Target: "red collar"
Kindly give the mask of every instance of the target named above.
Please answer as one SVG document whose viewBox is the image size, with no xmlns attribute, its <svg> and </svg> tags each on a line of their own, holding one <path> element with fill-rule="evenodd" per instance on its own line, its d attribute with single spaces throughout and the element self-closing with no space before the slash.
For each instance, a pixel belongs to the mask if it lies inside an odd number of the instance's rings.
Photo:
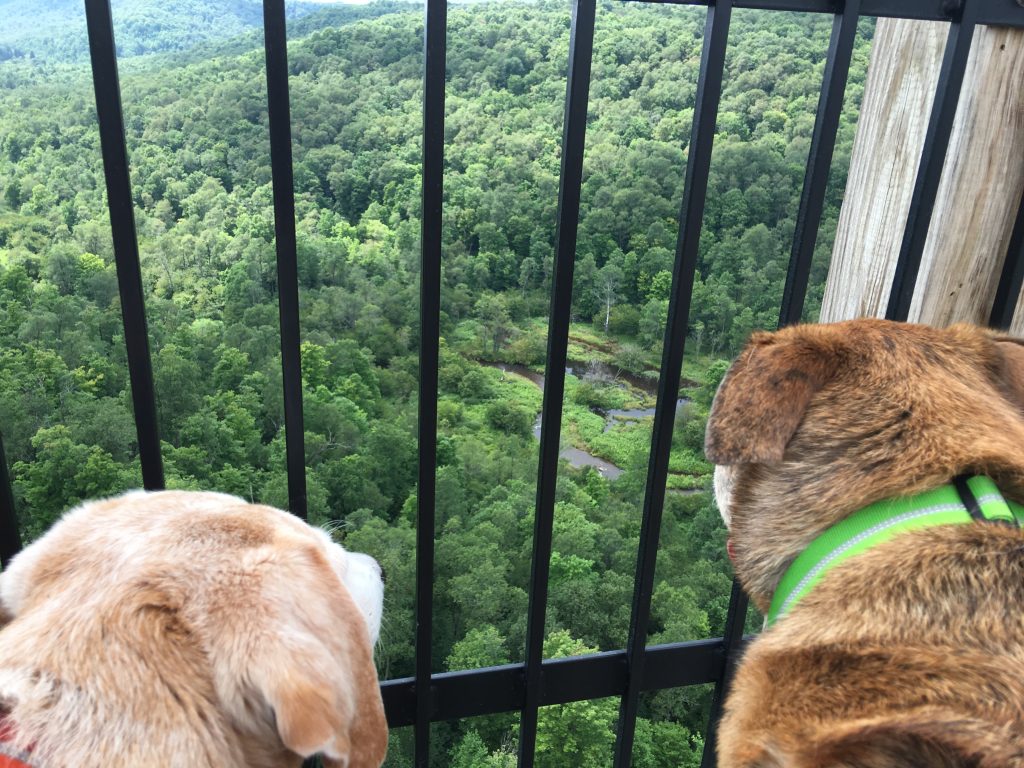
<svg viewBox="0 0 1024 768">
<path fill-rule="evenodd" d="M 17 750 L 12 743 L 14 739 L 14 726 L 5 712 L 0 718 L 0 768 L 32 768 L 29 758 L 30 749 L 26 751 Z"/>
</svg>

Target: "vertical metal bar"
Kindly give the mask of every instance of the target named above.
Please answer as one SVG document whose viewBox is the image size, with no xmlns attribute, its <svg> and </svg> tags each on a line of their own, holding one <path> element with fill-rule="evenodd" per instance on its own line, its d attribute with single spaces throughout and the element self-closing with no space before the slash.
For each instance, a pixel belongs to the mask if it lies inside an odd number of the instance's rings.
<svg viewBox="0 0 1024 768">
<path fill-rule="evenodd" d="M 141 273 L 133 207 L 114 39 L 109 0 L 84 0 L 94 87 L 122 315 L 143 484 L 149 490 L 164 488 L 164 480 Z"/>
<path fill-rule="evenodd" d="M 885 318 L 906 322 L 909 315 L 922 256 L 927 239 L 934 206 L 972 41 L 979 0 L 960 0 L 959 17 L 951 22 L 932 109 L 920 159 L 907 221 L 895 272 Z"/>
<path fill-rule="evenodd" d="M 416 567 L 416 598 L 415 691 L 416 695 L 415 764 L 420 768 L 429 766 L 430 726 L 433 703 L 431 684 L 435 516 L 435 500 L 441 263 L 447 4 L 447 0 L 427 0 L 425 12 L 424 48 L 423 145 L 421 242 L 420 366 L 418 444 L 419 456 Z"/>
<path fill-rule="evenodd" d="M 716 756 L 717 726 L 721 716 L 722 708 L 729 686 L 743 635 L 748 607 L 748 596 L 734 579 L 723 639 L 724 652 L 726 656 L 721 678 L 716 682 L 705 738 L 701 764 L 701 768 L 715 768 Z"/>
<path fill-rule="evenodd" d="M 990 326 L 1005 330 L 1011 326 L 1024 280 L 1024 194 L 1022 197 L 996 294 L 989 322 Z"/>
<path fill-rule="evenodd" d="M 629 635 L 626 650 L 628 670 L 627 687 L 621 701 L 614 761 L 617 768 L 630 766 L 646 645 L 650 609 L 672 438 L 693 284 L 697 263 L 714 137 L 721 92 L 727 42 L 732 10 L 732 0 L 719 0 L 708 6 L 683 196 L 671 295 L 666 326 L 644 502 Z"/>
<path fill-rule="evenodd" d="M 847 0 L 841 13 L 835 15 L 811 145 L 787 278 L 780 311 L 779 328 L 798 322 L 802 314 L 814 249 L 823 208 L 824 198 L 841 113 L 860 11 L 860 0 Z M 742 639 L 749 600 L 738 583 L 734 580 L 723 640 L 726 663 L 723 667 L 723 677 L 716 683 L 701 762 L 704 768 L 712 768 L 715 758 L 717 725 L 728 688 L 735 659 Z"/>
<path fill-rule="evenodd" d="M 780 327 L 798 322 L 801 318 L 824 201 L 839 124 L 860 11 L 860 0 L 846 0 L 842 12 L 834 17 L 831 36 L 806 171 L 779 322 Z"/>
<path fill-rule="evenodd" d="M 542 680 L 541 675 L 556 485 L 575 254 L 580 198 L 596 8 L 596 0 L 574 0 L 571 20 L 566 100 L 564 115 L 557 231 L 543 401 L 533 547 L 525 656 L 525 701 L 521 716 L 518 766 L 530 768 L 534 762 L 538 713 Z"/>
<path fill-rule="evenodd" d="M 2 436 L 0 436 L 0 565 L 5 569 L 13 556 L 19 552 L 22 546 L 16 516 L 12 488 L 3 443 Z"/>
<path fill-rule="evenodd" d="M 291 145 L 286 26 L 284 0 L 263 0 L 269 124 L 278 280 L 286 444 L 286 458 L 290 511 L 304 520 L 307 516 L 307 511 L 300 347 L 299 307 L 293 177 Z"/>
</svg>

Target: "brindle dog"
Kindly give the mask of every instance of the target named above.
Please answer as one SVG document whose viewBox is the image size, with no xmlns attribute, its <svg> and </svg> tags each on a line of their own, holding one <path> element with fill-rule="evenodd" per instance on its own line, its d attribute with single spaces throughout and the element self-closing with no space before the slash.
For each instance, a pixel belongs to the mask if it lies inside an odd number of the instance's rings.
<svg viewBox="0 0 1024 768">
<path fill-rule="evenodd" d="M 836 566 L 774 626 L 751 643 L 738 666 L 719 732 L 718 763 L 721 768 L 849 766 L 975 766 L 979 768 L 1024 766 L 1024 535 L 1016 528 L 981 521 L 905 532 Z M 766 612 L 784 571 L 810 543 L 832 525 L 876 501 L 922 493 L 964 474 L 988 475 L 1007 499 L 1024 504 L 1024 347 L 1019 341 L 967 324 L 943 329 L 873 320 L 860 320 L 829 325 L 793 326 L 775 333 L 756 333 L 724 378 L 713 404 L 707 430 L 706 455 L 716 466 L 716 497 L 730 531 L 730 552 L 737 576 L 755 604 Z"/>
</svg>

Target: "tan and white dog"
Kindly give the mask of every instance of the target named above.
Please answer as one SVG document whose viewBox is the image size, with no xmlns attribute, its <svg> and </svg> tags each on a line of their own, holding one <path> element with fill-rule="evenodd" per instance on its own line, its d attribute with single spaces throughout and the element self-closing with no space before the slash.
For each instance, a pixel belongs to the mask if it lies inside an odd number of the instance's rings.
<svg viewBox="0 0 1024 768">
<path fill-rule="evenodd" d="M 706 454 L 716 465 L 716 498 L 730 532 L 730 551 L 739 580 L 756 605 L 777 621 L 750 644 L 739 664 L 719 732 L 718 764 L 721 768 L 826 767 L 894 768 L 900 766 L 1003 768 L 1024 766 L 1024 499 L 1024 347 L 1020 342 L 968 324 L 941 329 L 871 319 L 755 334 L 720 384 L 707 425 Z"/>
<path fill-rule="evenodd" d="M 372 653 L 381 621 L 382 585 L 379 566 L 369 556 L 346 552 L 325 533 L 284 512 L 222 494 L 170 491 L 129 493 L 121 497 L 86 503 L 67 513 L 49 532 L 19 554 L 0 578 L 0 602 L 8 620 L 0 633 L 0 700 L 9 747 L 26 752 L 25 762 L 47 768 L 100 766 L 251 767 L 299 766 L 303 758 L 322 752 L 327 766 L 376 767 L 385 759 L 387 730 Z"/>
</svg>

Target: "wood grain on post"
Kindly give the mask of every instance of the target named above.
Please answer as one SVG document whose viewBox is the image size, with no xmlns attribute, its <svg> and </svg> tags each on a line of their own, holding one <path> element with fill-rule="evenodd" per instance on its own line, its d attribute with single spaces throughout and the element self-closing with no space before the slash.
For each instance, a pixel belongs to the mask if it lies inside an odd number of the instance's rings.
<svg viewBox="0 0 1024 768">
<path fill-rule="evenodd" d="M 943 325 L 958 321 L 987 322 L 1024 185 L 1024 30 L 980 26 L 976 31 L 918 279 L 909 320 Z M 822 322 L 862 316 L 884 316 L 907 215 L 942 58 L 948 27 L 945 23 L 879 19 L 821 315 Z M 1013 332 L 1024 332 L 1024 313 L 1018 311 Z"/>
</svg>

